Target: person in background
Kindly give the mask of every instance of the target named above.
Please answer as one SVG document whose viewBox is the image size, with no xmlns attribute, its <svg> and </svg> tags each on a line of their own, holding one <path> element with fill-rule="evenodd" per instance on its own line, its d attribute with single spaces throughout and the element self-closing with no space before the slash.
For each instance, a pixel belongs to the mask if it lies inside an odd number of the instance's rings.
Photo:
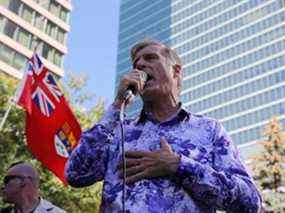
<svg viewBox="0 0 285 213">
<path fill-rule="evenodd" d="M 48 201 L 40 197 L 39 186 L 39 176 L 36 170 L 30 164 L 21 161 L 11 165 L 7 172 L 7 174 L 4 178 L 4 183 L 1 189 L 2 193 L 3 201 L 7 203 L 12 204 L 12 206 L 4 209 L 0 210 L 1 213 L 54 213 L 61 213 L 65 212 L 65 211 L 57 207 Z"/>
</svg>

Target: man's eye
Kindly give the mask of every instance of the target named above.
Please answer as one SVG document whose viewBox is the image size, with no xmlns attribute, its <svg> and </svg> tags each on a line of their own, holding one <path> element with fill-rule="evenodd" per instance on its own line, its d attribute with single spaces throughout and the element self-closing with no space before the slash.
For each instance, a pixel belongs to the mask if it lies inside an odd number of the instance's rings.
<svg viewBox="0 0 285 213">
<path fill-rule="evenodd" d="M 146 60 L 152 60 L 157 59 L 157 56 L 155 55 L 145 55 L 144 58 Z"/>
</svg>

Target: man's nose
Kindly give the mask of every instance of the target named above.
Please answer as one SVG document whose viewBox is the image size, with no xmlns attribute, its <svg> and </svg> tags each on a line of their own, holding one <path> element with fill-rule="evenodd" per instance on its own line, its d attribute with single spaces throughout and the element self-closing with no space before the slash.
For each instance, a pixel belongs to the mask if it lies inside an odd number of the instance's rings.
<svg viewBox="0 0 285 213">
<path fill-rule="evenodd" d="M 144 59 L 142 57 L 139 59 L 138 60 L 136 64 L 136 67 L 135 68 L 139 70 L 144 70 L 145 66 L 146 67 Z"/>
</svg>

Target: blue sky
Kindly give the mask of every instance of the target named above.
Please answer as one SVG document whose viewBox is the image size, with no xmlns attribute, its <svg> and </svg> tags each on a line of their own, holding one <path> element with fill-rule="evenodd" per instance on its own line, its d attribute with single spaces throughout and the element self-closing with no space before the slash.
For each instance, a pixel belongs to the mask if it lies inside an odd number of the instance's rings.
<svg viewBox="0 0 285 213">
<path fill-rule="evenodd" d="M 70 22 L 71 29 L 68 35 L 67 45 L 69 51 L 65 58 L 64 69 L 66 71 L 70 70 L 76 73 L 86 74 L 88 76 L 87 89 L 89 91 L 96 94 L 97 99 L 102 96 L 108 105 L 112 102 L 114 96 L 115 78 L 116 60 L 118 39 L 119 7 L 119 0 L 101 0 L 97 1 L 77 0 L 72 0 L 73 10 L 71 13 Z"/>
</svg>

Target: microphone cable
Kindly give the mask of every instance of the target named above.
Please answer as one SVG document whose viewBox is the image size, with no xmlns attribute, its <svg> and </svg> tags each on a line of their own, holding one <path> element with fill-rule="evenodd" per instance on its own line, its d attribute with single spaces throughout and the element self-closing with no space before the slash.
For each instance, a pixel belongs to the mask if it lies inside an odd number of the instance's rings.
<svg viewBox="0 0 285 213">
<path fill-rule="evenodd" d="M 126 211 L 125 209 L 126 193 L 126 165 L 125 146 L 125 138 L 124 123 L 124 119 L 125 109 L 128 102 L 129 102 L 136 97 L 135 96 L 136 92 L 134 87 L 133 86 L 129 86 L 124 95 L 124 100 L 121 105 L 120 110 L 120 123 L 121 141 L 122 158 L 123 166 L 123 180 L 122 199 L 122 205 L 123 213 L 127 212 Z M 146 83 L 148 76 L 148 74 L 144 72 L 142 72 L 142 76 L 144 83 Z"/>
<path fill-rule="evenodd" d="M 123 213 L 127 212 L 125 210 L 126 188 L 126 165 L 125 148 L 125 140 L 124 123 L 124 113 L 126 105 L 126 103 L 128 99 L 125 98 L 125 99 L 121 105 L 120 112 L 120 120 L 121 144 L 122 155 L 123 169 L 123 181 L 122 198 L 122 205 Z"/>
</svg>

